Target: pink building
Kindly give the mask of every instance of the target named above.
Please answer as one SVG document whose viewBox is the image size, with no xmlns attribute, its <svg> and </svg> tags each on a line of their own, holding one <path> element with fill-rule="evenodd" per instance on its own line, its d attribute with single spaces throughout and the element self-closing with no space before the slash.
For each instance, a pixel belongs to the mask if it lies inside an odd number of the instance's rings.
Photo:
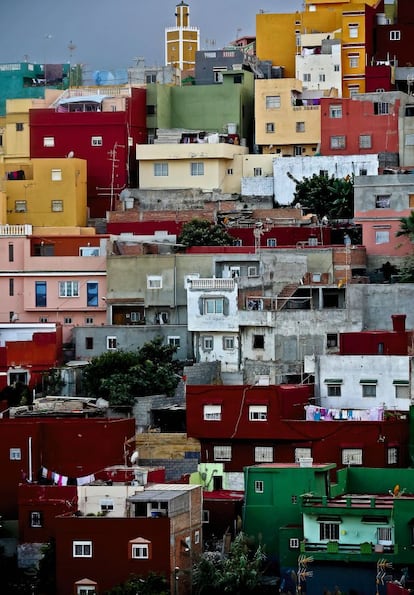
<svg viewBox="0 0 414 595">
<path fill-rule="evenodd" d="M 62 338 L 64 345 L 72 342 L 72 328 L 76 325 L 99 325 L 106 321 L 106 306 L 103 298 L 106 294 L 106 237 L 93 235 L 48 235 L 46 227 L 44 235 L 33 235 L 31 226 L 0 226 L 0 293 L 2 297 L 0 311 L 0 323 L 24 323 L 37 324 L 54 323 L 62 328 Z"/>
</svg>

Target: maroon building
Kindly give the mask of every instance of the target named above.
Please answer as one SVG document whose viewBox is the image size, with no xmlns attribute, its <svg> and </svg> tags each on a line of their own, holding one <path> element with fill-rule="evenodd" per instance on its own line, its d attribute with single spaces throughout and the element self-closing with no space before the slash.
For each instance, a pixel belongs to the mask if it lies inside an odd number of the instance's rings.
<svg viewBox="0 0 414 595">
<path fill-rule="evenodd" d="M 18 515 L 18 486 L 22 483 L 33 483 L 50 473 L 62 477 L 62 483 L 72 483 L 76 485 L 78 479 L 89 476 L 110 465 L 123 464 L 128 450 L 134 449 L 132 444 L 126 441 L 135 435 L 135 419 L 67 418 L 58 417 L 51 418 L 33 417 L 8 419 L 0 417 L 0 472 L 2 479 L 0 483 L 0 515 L 5 519 L 16 519 Z"/>
<path fill-rule="evenodd" d="M 146 89 L 131 88 L 127 97 L 115 97 L 112 105 L 107 95 L 100 95 L 71 97 L 63 100 L 54 108 L 30 110 L 30 158 L 62 157 L 74 155 L 87 161 L 87 187 L 88 205 L 91 217 L 105 217 L 107 211 L 115 208 L 115 203 L 121 190 L 127 187 L 137 187 L 137 163 L 135 155 L 135 145 L 147 143 L 146 122 Z"/>
<path fill-rule="evenodd" d="M 389 444 L 399 444 L 400 453 L 399 467 L 409 466 L 408 446 L 409 442 L 409 426 L 408 415 L 389 421 L 360 421 L 354 420 L 310 421 L 305 419 L 305 405 L 312 401 L 313 385 L 251 386 L 188 386 L 187 387 L 187 436 L 199 439 L 201 447 L 201 463 L 221 463 L 225 472 L 241 472 L 244 467 L 263 462 L 294 463 L 308 453 L 316 464 L 335 463 L 338 468 L 343 467 L 342 449 L 361 448 L 364 454 L 364 465 L 368 467 L 384 467 L 388 465 L 387 450 Z M 220 473 L 214 484 L 215 491 L 223 488 Z M 387 442 L 380 442 L 379 437 L 387 435 Z"/>
</svg>

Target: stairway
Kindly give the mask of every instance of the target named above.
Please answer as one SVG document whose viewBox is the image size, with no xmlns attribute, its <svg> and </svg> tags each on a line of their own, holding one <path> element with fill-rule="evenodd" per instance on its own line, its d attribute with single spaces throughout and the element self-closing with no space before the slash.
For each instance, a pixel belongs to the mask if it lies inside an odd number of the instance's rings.
<svg viewBox="0 0 414 595">
<path fill-rule="evenodd" d="M 299 286 L 296 282 L 295 284 L 289 284 L 284 287 L 278 295 L 277 298 L 277 310 L 282 310 L 286 305 L 289 300 L 289 298 L 293 297 L 295 293 Z M 281 298 L 285 298 L 286 299 L 281 299 Z"/>
</svg>

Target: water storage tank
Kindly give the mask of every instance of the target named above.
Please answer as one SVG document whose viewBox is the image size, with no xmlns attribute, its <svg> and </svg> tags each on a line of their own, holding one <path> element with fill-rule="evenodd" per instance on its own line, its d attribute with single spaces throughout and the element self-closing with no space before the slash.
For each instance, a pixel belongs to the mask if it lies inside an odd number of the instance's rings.
<svg viewBox="0 0 414 595">
<path fill-rule="evenodd" d="M 228 134 L 237 134 L 237 124 L 235 123 L 228 123 L 227 126 L 227 130 Z"/>
<path fill-rule="evenodd" d="M 385 13 L 377 13 L 377 24 L 380 25 L 384 25 L 388 24 L 388 20 Z"/>
</svg>

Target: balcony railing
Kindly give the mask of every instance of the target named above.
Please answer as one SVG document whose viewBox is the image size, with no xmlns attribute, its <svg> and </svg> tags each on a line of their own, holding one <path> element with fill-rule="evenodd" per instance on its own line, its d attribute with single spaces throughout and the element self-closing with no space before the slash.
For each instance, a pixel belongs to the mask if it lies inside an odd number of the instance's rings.
<svg viewBox="0 0 414 595">
<path fill-rule="evenodd" d="M 320 552 L 325 552 L 328 554 L 354 554 L 356 555 L 378 553 L 396 553 L 397 548 L 394 544 L 385 546 L 381 544 L 375 544 L 367 542 L 351 544 L 332 541 L 326 543 L 302 541 L 300 547 L 301 553 L 307 553 L 305 554 Z"/>
<path fill-rule="evenodd" d="M 21 236 L 27 236 L 32 235 L 32 225 L 24 224 L 20 225 L 16 224 L 12 225 L 7 224 L 5 225 L 0 225 L 0 237 Z"/>
<path fill-rule="evenodd" d="M 209 289 L 224 290 L 234 290 L 235 282 L 233 278 L 207 278 L 205 279 L 194 279 L 190 280 L 191 289 L 196 290 L 205 290 Z"/>
<path fill-rule="evenodd" d="M 302 507 L 323 508 L 347 508 L 370 509 L 392 509 L 394 505 L 394 496 L 370 495 L 351 495 L 335 498 L 329 498 L 326 496 L 304 496 L 302 499 Z"/>
</svg>

